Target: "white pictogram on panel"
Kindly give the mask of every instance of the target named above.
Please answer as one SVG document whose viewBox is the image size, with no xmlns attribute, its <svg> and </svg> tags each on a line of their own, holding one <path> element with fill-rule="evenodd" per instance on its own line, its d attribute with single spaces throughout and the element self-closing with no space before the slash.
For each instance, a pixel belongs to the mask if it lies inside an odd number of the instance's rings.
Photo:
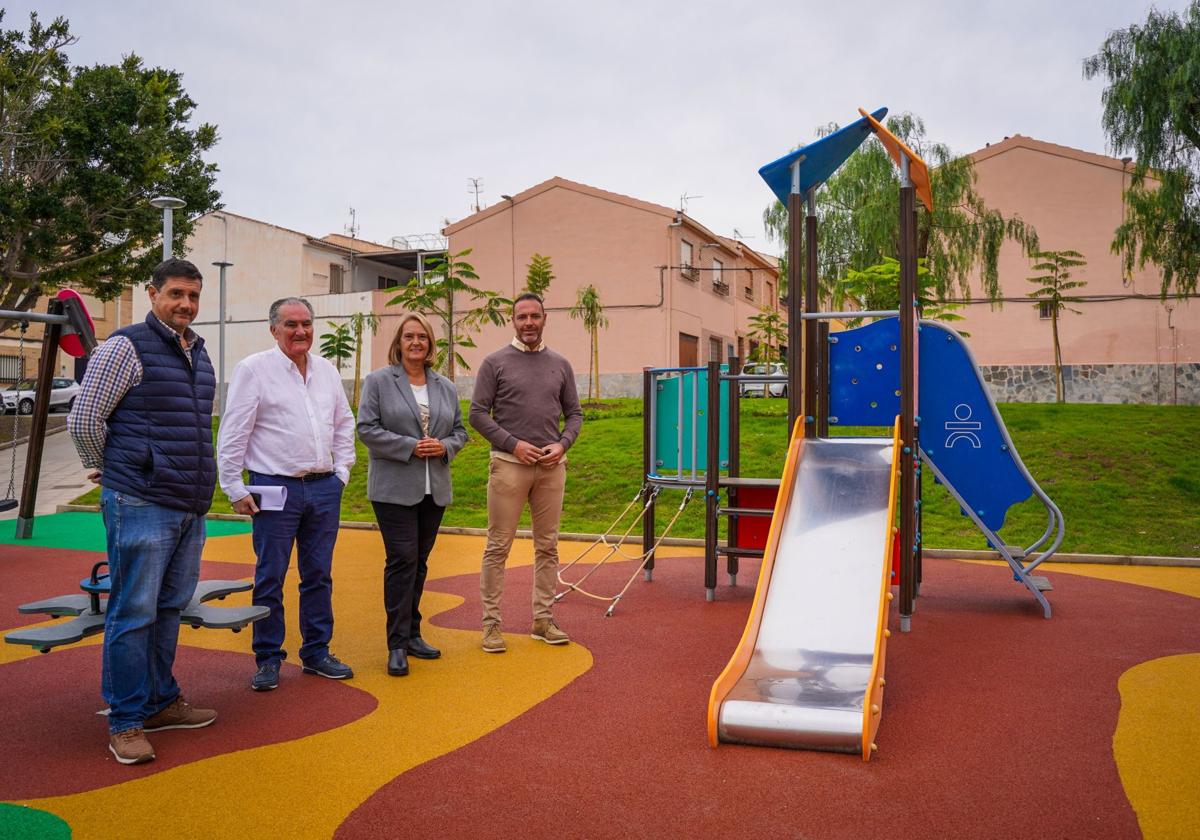
<svg viewBox="0 0 1200 840">
<path fill-rule="evenodd" d="M 968 404 L 960 403 L 954 409 L 955 421 L 947 421 L 944 425 L 946 430 L 951 433 L 947 436 L 944 446 L 948 449 L 953 448 L 956 443 L 961 440 L 968 442 L 972 448 L 982 448 L 980 440 L 976 432 L 981 431 L 981 422 L 971 420 L 973 410 Z"/>
</svg>

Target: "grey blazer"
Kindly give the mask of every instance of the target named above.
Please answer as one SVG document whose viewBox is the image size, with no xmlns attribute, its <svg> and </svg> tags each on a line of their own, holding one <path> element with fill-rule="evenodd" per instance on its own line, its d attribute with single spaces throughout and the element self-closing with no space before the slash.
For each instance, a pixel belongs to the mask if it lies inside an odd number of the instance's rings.
<svg viewBox="0 0 1200 840">
<path fill-rule="evenodd" d="M 401 365 L 392 365 L 370 373 L 365 379 L 358 409 L 357 432 L 369 452 L 367 496 L 369 500 L 404 505 L 416 505 L 425 497 L 425 462 L 429 462 L 430 487 L 435 504 L 446 506 L 453 501 L 449 463 L 467 441 L 467 433 L 463 424 L 455 385 L 427 367 L 426 376 L 430 405 L 430 436 L 439 439 L 447 449 L 444 458 L 425 459 L 413 456 L 413 451 L 422 434 L 419 409 L 405 370 Z"/>
</svg>

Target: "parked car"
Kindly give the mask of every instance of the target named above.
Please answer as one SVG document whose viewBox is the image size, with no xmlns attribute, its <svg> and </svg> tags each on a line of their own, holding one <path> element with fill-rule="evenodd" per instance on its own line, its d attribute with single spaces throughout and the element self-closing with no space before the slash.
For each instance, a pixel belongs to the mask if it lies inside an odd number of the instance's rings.
<svg viewBox="0 0 1200 840">
<path fill-rule="evenodd" d="M 787 381 L 767 382 L 745 382 L 740 384 L 740 394 L 744 397 L 783 397 L 787 395 Z M 743 374 L 758 375 L 777 375 L 785 378 L 787 374 L 786 366 L 781 362 L 752 364 L 743 367 Z"/>
<path fill-rule="evenodd" d="M 36 380 L 27 378 L 11 386 L 0 392 L 4 413 L 16 412 L 22 415 L 31 415 L 34 407 Z M 52 390 L 50 398 L 50 410 L 70 411 L 74 400 L 80 390 L 80 386 L 74 380 L 67 378 L 53 378 L 52 383 Z"/>
</svg>

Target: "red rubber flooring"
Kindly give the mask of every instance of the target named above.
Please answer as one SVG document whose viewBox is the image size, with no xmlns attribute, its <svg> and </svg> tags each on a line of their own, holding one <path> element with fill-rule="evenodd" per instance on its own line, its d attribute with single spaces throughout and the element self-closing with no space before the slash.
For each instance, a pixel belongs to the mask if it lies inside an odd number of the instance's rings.
<svg viewBox="0 0 1200 840">
<path fill-rule="evenodd" d="M 716 604 L 703 601 L 699 560 L 664 560 L 651 584 L 636 583 L 613 619 L 603 619 L 601 606 L 572 596 L 555 610 L 563 627 L 594 653 L 594 667 L 559 693 L 490 735 L 397 778 L 361 805 L 342 825 L 336 837 L 680 837 L 1005 837 L 1119 838 L 1139 836 L 1138 824 L 1117 775 L 1111 744 L 1119 706 L 1117 679 L 1126 669 L 1152 658 L 1198 651 L 1196 599 L 1141 587 L 1056 574 L 1053 620 L 1044 620 L 1032 599 L 999 567 L 929 560 L 912 634 L 892 633 L 879 753 L 869 764 L 851 756 L 705 744 L 705 709 L 709 690 L 741 633 L 753 586 L 721 587 Z M 436 582 L 436 589 L 461 594 L 467 602 L 435 623 L 474 629 L 480 609 L 475 575 Z M 522 603 L 530 589 L 529 569 L 513 569 L 508 573 L 506 604 Z M 630 568 L 623 563 L 607 579 L 621 580 Z M 741 579 L 753 582 L 756 567 L 747 563 Z M 526 631 L 514 622 L 505 632 Z"/>
</svg>

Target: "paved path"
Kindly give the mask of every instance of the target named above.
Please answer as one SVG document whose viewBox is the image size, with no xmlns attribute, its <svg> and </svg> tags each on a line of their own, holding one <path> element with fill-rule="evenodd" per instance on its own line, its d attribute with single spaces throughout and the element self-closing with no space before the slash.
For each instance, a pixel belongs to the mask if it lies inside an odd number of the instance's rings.
<svg viewBox="0 0 1200 840">
<path fill-rule="evenodd" d="M 68 503 L 94 486 L 87 479 L 69 435 L 65 431 L 46 436 L 43 452 L 35 515 L 51 514 L 55 512 L 58 505 Z M 2 450 L 0 454 L 0 497 L 7 497 L 7 492 L 12 454 L 12 450 Z M 21 445 L 16 448 L 15 494 L 19 497 L 23 481 L 27 445 Z M 18 510 L 14 509 L 0 514 L 0 520 L 16 519 Z"/>
</svg>

